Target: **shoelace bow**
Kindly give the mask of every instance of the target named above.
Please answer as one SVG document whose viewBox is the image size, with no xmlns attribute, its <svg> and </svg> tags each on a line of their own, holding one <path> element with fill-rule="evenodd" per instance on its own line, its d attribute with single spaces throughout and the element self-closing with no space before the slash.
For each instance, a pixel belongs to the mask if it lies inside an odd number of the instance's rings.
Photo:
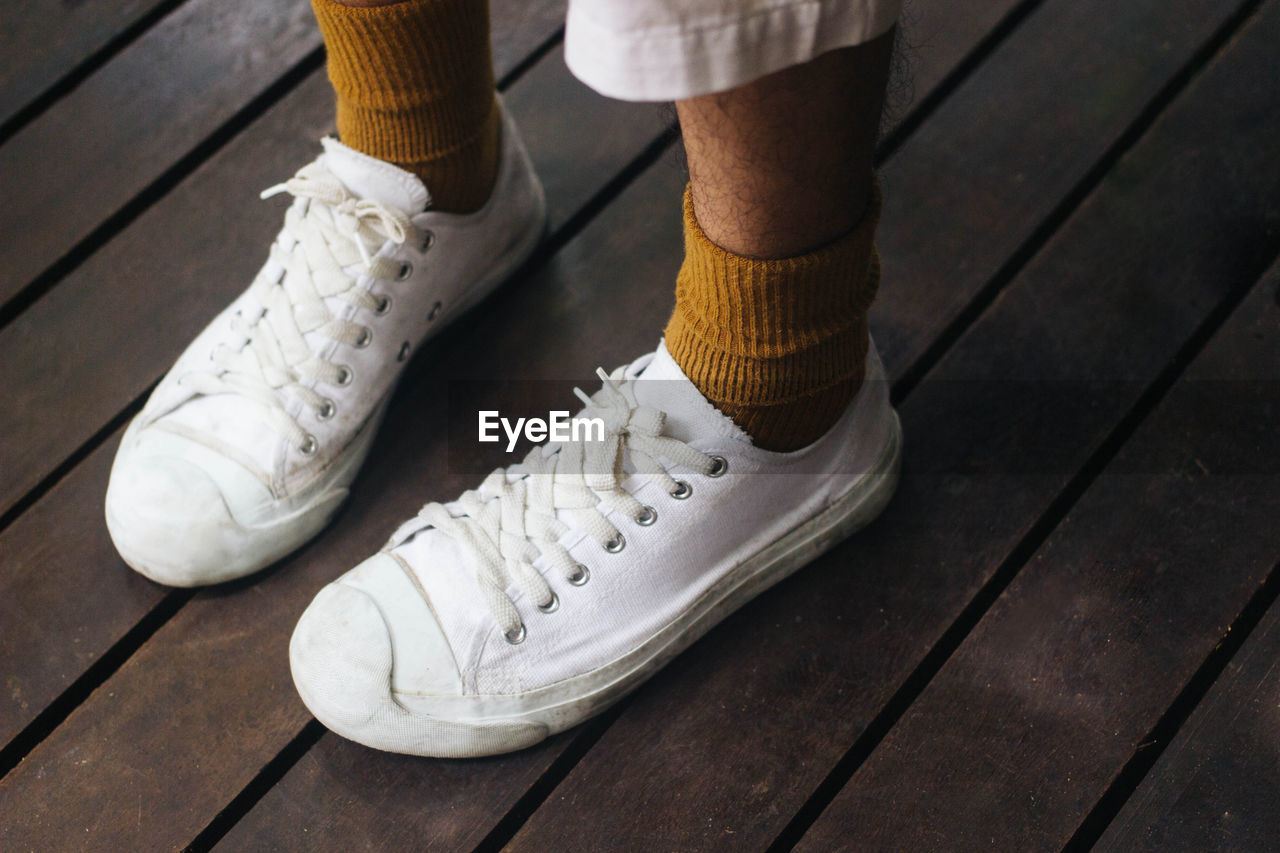
<svg viewBox="0 0 1280 853">
<path fill-rule="evenodd" d="M 199 394 L 236 393 L 263 405 L 269 425 L 305 452 L 315 452 L 314 441 L 287 411 L 291 397 L 321 413 L 330 403 L 309 385 L 319 382 L 340 385 L 351 380 L 349 371 L 315 354 L 303 336 L 314 331 L 341 343 L 361 345 L 371 332 L 367 327 L 335 316 L 324 300 L 336 297 L 363 309 L 378 310 L 381 301 L 368 291 L 355 287 L 361 274 L 390 280 L 399 273 L 399 262 L 370 254 L 369 243 L 379 247 L 386 238 L 403 244 L 415 230 L 407 214 L 375 201 L 355 198 L 333 174 L 314 162 L 289 179 L 262 192 L 264 199 L 287 191 L 297 199 L 287 212 L 282 235 L 270 248 L 270 259 L 251 286 L 251 293 L 264 310 L 255 317 L 237 315 L 231 324 L 241 340 L 219 346 L 212 356 L 216 371 L 193 372 L 179 381 Z"/>
<path fill-rule="evenodd" d="M 662 435 L 665 413 L 650 407 L 633 405 L 623 391 L 625 366 L 611 374 L 596 370 L 605 385 L 594 399 L 575 388 L 575 393 L 587 406 L 581 417 L 601 417 L 605 426 L 603 441 L 588 438 L 534 448 L 519 465 L 494 470 L 476 490 L 469 490 L 451 504 L 430 503 L 397 530 L 383 550 L 390 550 L 430 527 L 455 538 L 477 557 L 477 583 L 483 599 L 509 642 L 518 643 L 526 636 L 522 617 L 505 590 L 514 584 L 545 613 L 558 607 L 558 599 L 542 574 L 531 563 L 542 554 L 551 569 L 576 586 L 585 581 L 587 572 L 557 540 L 575 527 L 584 531 L 607 551 L 621 550 L 624 535 L 601 513 L 603 504 L 636 521 L 654 512 L 621 486 L 632 472 L 674 493 L 689 486 L 673 478 L 662 461 L 707 473 L 715 466 L 715 459 L 672 437 Z M 564 511 L 572 526 L 559 519 L 557 511 Z M 630 458 L 631 472 L 624 469 L 624 458 Z"/>
</svg>

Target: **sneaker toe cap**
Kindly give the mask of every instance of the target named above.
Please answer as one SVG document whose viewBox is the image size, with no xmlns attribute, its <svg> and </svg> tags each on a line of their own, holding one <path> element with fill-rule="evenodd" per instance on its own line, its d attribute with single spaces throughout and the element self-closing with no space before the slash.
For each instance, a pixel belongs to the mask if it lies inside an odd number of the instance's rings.
<svg viewBox="0 0 1280 853">
<path fill-rule="evenodd" d="M 394 662 L 390 635 L 375 603 L 365 592 L 334 582 L 321 590 L 301 616 L 290 641 L 290 664 L 295 684 L 305 704 L 325 726 L 339 730 L 363 728 L 381 711 L 390 698 L 391 673 Z"/>
<path fill-rule="evenodd" d="M 156 581 L 173 586 L 187 586 L 215 582 L 235 560 L 237 526 L 219 489 L 206 472 L 192 463 L 173 457 L 142 457 L 119 461 L 113 470 L 106 497 L 107 524 L 112 538 L 125 560 L 138 571 Z"/>
<path fill-rule="evenodd" d="M 307 707 L 327 726 L 354 739 L 368 741 L 361 733 L 383 725 L 406 713 L 397 696 L 412 697 L 417 705 L 434 697 L 457 697 L 461 692 L 461 681 L 451 647 L 424 600 L 393 558 L 379 554 L 320 591 L 299 620 L 290 644 L 290 660 L 295 683 Z"/>
</svg>

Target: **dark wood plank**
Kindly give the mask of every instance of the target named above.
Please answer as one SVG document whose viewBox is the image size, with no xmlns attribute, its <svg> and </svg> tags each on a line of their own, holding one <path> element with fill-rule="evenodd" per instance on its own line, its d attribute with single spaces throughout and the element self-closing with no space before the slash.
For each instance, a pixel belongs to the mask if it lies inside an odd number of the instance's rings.
<svg viewBox="0 0 1280 853">
<path fill-rule="evenodd" d="M 523 792 L 534 784 L 575 735 L 566 733 L 516 754 L 486 759 L 458 760 L 431 760 L 387 753 L 374 753 L 328 733 L 291 769 L 289 786 L 274 786 L 262 803 L 217 846 L 218 851 L 302 850 L 383 851 L 387 850 L 456 851 L 473 849 Z"/>
<path fill-rule="evenodd" d="M 936 119 L 925 124 L 909 140 L 897 160 L 913 162 L 912 169 L 893 164 L 884 171 L 885 211 L 878 244 L 887 271 L 878 302 L 878 343 L 887 363 L 908 366 L 933 340 L 937 327 L 954 319 L 1083 176 L 1198 45 L 1239 7 L 1240 3 L 1188 2 L 1063 3 L 1050 0 L 1023 23 L 1018 37 L 954 93 Z M 930 234 L 932 251 L 920 252 L 919 234 Z M 912 222 L 916 228 L 893 227 L 899 219 Z"/>
<path fill-rule="evenodd" d="M 1056 849 L 1066 842 L 1093 805 L 1280 558 L 1280 530 L 1272 522 L 1280 505 L 1280 481 L 1274 469 L 1280 450 L 1275 365 L 1280 363 L 1280 310 L 1275 303 L 1276 273 L 1260 284 L 1212 346 L 1143 427 L 1009 588 L 895 729 L 813 828 L 802 849 L 921 849 L 946 838 L 948 848 Z M 1274 721 L 1245 719 L 1234 733 L 1228 727 L 1244 707 L 1219 708 L 1206 748 L 1226 750 L 1214 756 L 1221 763 L 1257 761 L 1253 781 L 1265 783 L 1258 794 L 1248 794 L 1246 777 L 1214 792 L 1155 770 L 1149 784 L 1167 800 L 1189 793 L 1152 828 L 1135 822 L 1122 849 L 1265 849 L 1267 845 L 1227 844 L 1216 833 L 1235 827 L 1247 834 L 1278 829 Z M 1251 816 L 1230 813 L 1236 796 L 1256 807 Z M 1273 656 L 1255 673 L 1251 688 L 1276 663 Z M 1213 843 L 1195 844 L 1186 829 Z"/>
<path fill-rule="evenodd" d="M 0 305 L 58 260 L 296 64 L 321 46 L 308 0 L 262 3 L 251 0 L 189 0 L 0 148 L 0 180 L 11 203 L 0 214 L 0 232 L 24 236 L 0 245 Z M 562 23 L 564 0 L 508 1 L 493 4 L 498 65 L 509 67 L 528 53 L 530 40 L 539 45 Z"/>
<path fill-rule="evenodd" d="M 538 172 L 548 198 L 548 229 L 553 232 L 567 224 L 592 196 L 618 174 L 622 166 L 638 156 L 668 130 L 668 110 L 662 106 L 626 104 L 601 97 L 573 78 L 564 64 L 562 48 L 558 48 L 530 71 L 508 99 L 508 106 L 518 114 L 520 131 L 529 149 L 538 151 Z"/>
<path fill-rule="evenodd" d="M 1204 208 L 1206 231 L 1178 257 L 1123 256 L 1161 240 L 1147 235 L 1147 217 L 1108 217 L 1106 231 L 1085 217 L 998 301 L 903 407 L 908 464 L 900 493 L 878 524 L 746 608 L 679 659 L 642 691 L 514 840 L 515 849 L 580 849 L 594 837 L 634 838 L 655 849 L 764 847 L 777 835 L 1136 398 L 1141 383 L 1118 384 L 1086 401 L 1017 378 L 1153 377 L 1225 290 L 1230 275 L 1190 276 L 1178 264 L 1214 271 L 1226 252 L 1234 270 L 1250 270 L 1280 175 L 1277 165 L 1244 141 L 1225 156 L 1258 166 L 1260 185 L 1227 188 L 1252 226 L 1230 236 L 1208 226 L 1218 211 Z M 889 368 L 896 375 L 949 318 L 955 284 L 971 293 L 977 272 L 994 270 L 1032 222 L 1011 222 L 1005 209 L 1022 210 L 1025 221 L 1048 209 L 1169 76 L 1216 24 L 1205 3 L 1173 7 L 1161 1 L 1106 5 L 1117 28 L 1086 26 L 1101 19 L 1102 5 L 1048 3 L 1011 37 L 884 170 L 890 214 L 881 229 L 887 275 L 872 327 L 891 343 Z M 1072 43 L 1073 66 L 1090 79 L 1066 90 L 1060 84 L 1062 33 L 1089 32 L 1088 44 Z M 1096 122 L 1089 133 L 1077 126 L 1060 133 L 1068 152 L 1048 143 L 1058 132 L 1028 127 L 1055 115 L 1041 110 L 1050 99 L 1065 122 Z M 1192 10 L 1204 12 L 1198 32 L 1184 25 Z M 1146 169 L 1162 161 L 1164 153 L 1148 147 Z M 1144 314 L 1117 310 L 1128 304 L 1146 304 Z M 991 186 L 973 187 L 974 174 L 987 175 Z M 1111 270 L 1096 263 L 1104 247 Z M 935 207 L 938 196 L 956 203 Z"/>
<path fill-rule="evenodd" d="M 272 109 L 296 110 L 298 125 L 274 124 L 271 137 L 262 139 L 255 159 L 217 162 L 238 164 L 229 173 L 226 166 L 200 169 L 142 217 L 145 227 L 127 229 L 0 332 L 0 341 L 18 348 L 0 359 L 0 372 L 16 403 L 0 412 L 0 433 L 15 437 L 0 450 L 0 513 L 4 512 L 161 375 L 186 342 L 249 281 L 263 257 L 264 237 L 279 226 L 279 206 L 258 202 L 256 191 L 280 180 L 314 156 L 316 138 L 331 131 L 332 94 L 322 70 L 299 86 L 301 94 Z M 563 21 L 564 0 L 544 0 L 533 4 L 504 0 L 493 7 L 495 67 L 502 76 L 555 33 Z M 88 197 L 77 189 L 73 200 L 63 198 L 49 222 L 85 205 Z M 121 181 L 133 179 L 119 161 L 109 169 L 85 162 Z M 610 159 L 608 150 L 598 159 L 587 151 L 582 154 L 583 167 Z M 8 241 L 0 251 L 25 252 L 23 241 Z M 103 150 L 85 151 L 76 156 L 112 159 Z M 641 126 L 623 123 L 619 132 L 638 132 Z M 9 146 L 0 148 L 0 175 L 4 175 L 4 156 Z M 147 117 L 148 132 L 156 130 L 154 117 Z"/>
<path fill-rule="evenodd" d="M 1066 842 L 1280 558 L 1280 529 L 1273 522 L 1280 505 L 1280 410 L 1276 404 L 1280 309 L 1274 302 L 1280 267 L 1263 281 L 1016 578 L 806 836 L 800 849 L 1060 849 Z M 1133 354 L 1198 309 L 1208 311 L 1215 293 L 1247 286 L 1280 247 L 1280 171 L 1269 142 L 1280 129 L 1280 95 L 1266 78 L 1280 30 L 1280 5 L 1270 4 L 1158 124 L 1034 267 L 1044 286 L 1010 291 L 995 312 L 1010 338 L 1037 336 L 1038 355 L 1013 372 L 1045 387 L 1024 389 L 1028 397 L 1057 394 L 1063 406 L 1085 407 L 1138 383 Z M 1068 370 L 1075 375 L 1084 354 L 1098 348 L 1120 358 L 1096 362 L 1082 389 L 1036 378 L 1048 355 L 1076 353 Z M 1023 443 L 1020 426 L 987 433 Z M 995 351 L 1003 359 L 1029 347 L 1024 340 Z M 992 428 L 1011 414 L 996 399 Z M 1020 495 L 1014 491 L 990 508 L 1014 506 Z M 1052 431 L 1034 436 L 1042 448 L 1058 437 Z M 1101 348 L 1083 339 L 1104 336 L 1111 340 Z"/>
<path fill-rule="evenodd" d="M 117 441 L 113 439 L 83 462 L 76 471 L 0 535 L 0 655 L 0 671 L 4 671 L 4 691 L 0 699 L 0 744 L 7 744 L 165 596 L 164 589 L 133 573 L 114 570 L 114 552 L 104 525 L 99 521 L 106 482 Z"/>
<path fill-rule="evenodd" d="M 0 233 L 22 236 L 0 243 L 0 304 L 8 300 L 90 233 L 319 44 L 319 36 L 307 0 L 263 3 L 252 0 L 190 0 L 0 147 L 0 178 L 8 202 L 0 212 Z"/>
<path fill-rule="evenodd" d="M 1280 727 L 1276 723 L 1276 709 L 1280 707 L 1280 607 L 1273 605 L 1213 688 L 1105 834 L 1096 849 L 1121 853 L 1136 850 L 1184 851 L 1225 850 L 1268 850 L 1280 836 L 1280 798 L 1277 794 L 1277 769 L 1280 753 Z M 1278 320 L 1273 305 L 1259 306 L 1259 316 L 1269 316 L 1271 325 L 1257 331 L 1270 345 L 1270 364 L 1280 363 L 1280 348 L 1274 341 Z M 1264 292 L 1263 301 L 1272 301 Z"/>
<path fill-rule="evenodd" d="M 940 95 L 938 87 L 947 77 L 961 72 L 961 66 L 976 55 L 988 40 L 998 40 L 997 28 L 1005 20 L 1016 16 L 1037 0 L 992 0 L 979 4 L 960 4 L 929 0 L 913 0 L 905 5 L 899 21 L 895 65 L 889 86 L 884 130 L 889 131 L 901 120 L 907 118 L 913 107 L 922 101 Z"/>
<path fill-rule="evenodd" d="M 5 51 L 0 57 L 0 126 L 4 124 L 78 65 L 165 4 L 167 0 L 101 0 L 91 3 L 69 3 L 64 0 L 27 0 L 27 2 L 0 4 L 0 32 L 4 37 Z"/>
<path fill-rule="evenodd" d="M 29 407 L 31 444 L 24 448 L 5 446 L 17 458 L 6 461 L 6 506 L 37 480 L 28 465 L 42 451 L 40 437 L 66 432 L 58 452 L 69 453 L 92 432 L 71 428 L 85 415 L 102 424 L 164 371 L 160 353 L 171 360 L 194 333 L 253 276 L 267 238 L 279 224 L 279 206 L 253 203 L 253 189 L 277 181 L 311 156 L 315 138 L 328 131 L 330 94 L 323 77 L 318 74 L 197 172 L 80 270 L 0 334 L 24 352 L 31 378 L 48 385 L 30 396 L 19 391 L 17 408 Z M 116 556 L 100 516 L 115 437 L 0 536 L 0 541 L 14 556 L 14 574 L 24 579 L 12 587 L 15 619 L 5 627 L 20 639 L 46 617 L 39 604 L 57 599 L 60 590 L 93 590 L 93 595 L 63 596 L 58 619 L 110 627 L 85 650 L 53 635 L 40 644 L 41 654 L 61 661 L 51 669 L 34 663 L 27 640 L 3 644 L 4 667 L 27 702 L 4 708 L 6 741 L 66 685 L 52 673 L 74 674 L 78 655 L 99 655 L 150 609 L 154 601 L 133 592 L 138 582 Z M 93 532 L 52 547 L 38 547 L 45 523 L 26 520 L 34 514 L 65 526 L 91 526 Z M 72 390 L 91 397 L 97 388 L 107 393 L 111 405 L 98 415 L 75 404 Z M 209 205 L 238 205 L 244 215 L 208 217 Z M 50 346 L 60 339 L 68 348 L 65 359 L 49 359 Z M 14 361 L 4 368 L 14 376 L 20 361 Z M 173 317 L 174 322 L 154 323 L 159 316 Z M 116 385 L 127 376 L 135 382 Z"/>
<path fill-rule="evenodd" d="M 397 519 L 424 500 L 459 490 L 474 477 L 450 472 L 439 427 L 439 403 L 447 393 L 443 373 L 426 368 L 394 404 L 388 433 L 357 486 L 353 504 L 330 533 L 254 583 L 204 592 L 187 605 L 0 784 L 0 842 L 58 848 L 92 839 L 104 848 L 184 845 L 296 734 L 308 718 L 291 687 L 285 649 L 296 616 L 322 584 L 377 548 Z M 536 165 L 558 191 L 557 216 L 567 217 L 600 187 L 566 181 L 551 171 L 570 165 L 603 183 L 661 131 L 663 123 L 658 111 L 606 102 L 573 82 L 555 53 L 519 81 L 507 99 L 518 120 L 548 130 L 530 138 Z M 552 273 L 545 278 L 518 283 L 422 357 L 421 365 L 465 358 L 450 347 L 477 348 L 493 338 L 477 334 L 499 312 L 516 312 L 506 322 L 537 316 L 537 305 L 551 300 L 566 316 L 550 328 L 567 338 L 589 310 L 567 292 L 551 298 L 537 281 L 559 282 Z M 249 168 L 281 137 L 289 137 L 326 114 L 302 89 L 226 150 L 228 172 L 212 161 L 206 173 L 193 177 L 193 193 Z M 436 828 L 446 848 L 454 831 L 485 830 L 546 766 L 566 741 L 562 738 L 527 758 L 524 771 L 507 774 L 500 765 L 488 771 L 495 782 L 475 785 L 490 793 L 470 799 L 472 811 Z M 77 578 L 113 589 L 127 573 L 102 539 Z M 66 483 L 100 498 L 104 483 L 77 470 Z M 81 618 L 91 619 L 105 598 L 78 605 Z M 558 112 L 561 129 L 552 133 L 548 115 L 533 117 L 529 111 Z M 142 766 L 149 772 L 122 787 L 121 774 Z M 501 351 L 508 363 L 521 356 L 514 343 Z M 168 222 L 155 222 L 149 238 L 164 237 Z M 50 814 L 77 815 L 75 820 L 48 821 Z M 581 336 L 582 347 L 601 342 L 599 337 Z M 502 362 L 485 362 L 495 376 Z M 136 822 L 117 818 L 125 813 L 138 815 Z"/>
</svg>

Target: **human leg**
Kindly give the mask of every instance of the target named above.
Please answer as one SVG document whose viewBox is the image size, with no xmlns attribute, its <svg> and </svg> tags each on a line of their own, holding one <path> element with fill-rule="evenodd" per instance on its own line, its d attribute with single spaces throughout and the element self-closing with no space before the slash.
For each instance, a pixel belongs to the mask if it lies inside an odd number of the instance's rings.
<svg viewBox="0 0 1280 853">
<path fill-rule="evenodd" d="M 824 246 L 849 233 L 861 220 L 872 194 L 873 159 L 893 43 L 892 31 L 869 42 L 828 52 L 806 63 L 775 72 L 725 92 L 713 93 L 676 102 L 690 173 L 690 193 L 698 222 L 708 239 L 725 250 L 747 258 L 773 259 L 797 256 Z"/>
</svg>

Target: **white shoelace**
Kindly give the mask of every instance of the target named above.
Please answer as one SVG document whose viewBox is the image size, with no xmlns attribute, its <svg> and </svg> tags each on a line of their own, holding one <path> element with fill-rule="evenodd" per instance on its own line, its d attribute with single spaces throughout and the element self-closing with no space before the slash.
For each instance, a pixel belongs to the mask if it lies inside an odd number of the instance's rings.
<svg viewBox="0 0 1280 853">
<path fill-rule="evenodd" d="M 575 586 L 585 582 L 589 572 L 557 541 L 573 528 L 556 517 L 559 509 L 608 552 L 618 552 L 626 544 L 623 535 L 600 511 L 603 504 L 642 524 L 652 524 L 657 514 L 621 486 L 632 472 L 658 484 L 679 498 L 689 494 L 691 486 L 670 476 L 664 461 L 712 475 L 723 469 L 723 460 L 708 455 L 675 438 L 662 435 L 665 413 L 650 407 L 634 405 L 623 391 L 626 367 L 620 367 L 611 376 L 602 369 L 596 371 L 605 385 L 594 399 L 575 389 L 587 407 L 583 417 L 600 417 L 606 425 L 603 440 L 585 439 L 536 447 L 519 464 L 492 472 L 476 490 L 468 490 L 453 504 L 430 503 L 395 532 L 384 550 L 390 550 L 431 526 L 452 537 L 476 555 L 478 585 L 485 602 L 509 642 L 516 644 L 525 638 L 524 621 L 505 589 L 514 584 L 544 612 L 551 612 L 560 604 L 548 582 L 531 563 L 542 554 L 551 568 Z M 630 461 L 631 473 L 624 469 L 624 456 Z"/>
<path fill-rule="evenodd" d="M 315 440 L 287 413 L 290 400 L 295 398 L 324 417 L 331 416 L 333 404 L 310 386 L 316 383 L 343 385 L 352 380 L 350 371 L 315 354 L 303 336 L 315 331 L 332 340 L 363 347 L 370 339 L 369 328 L 335 316 L 324 300 L 336 297 L 364 309 L 381 310 L 381 299 L 355 285 L 363 273 L 382 280 L 396 278 L 402 265 L 385 257 L 371 257 L 369 245 L 379 246 L 387 239 L 403 244 L 415 230 L 407 214 L 378 202 L 354 197 L 332 173 L 313 162 L 287 181 L 263 191 L 263 199 L 288 191 L 298 200 L 287 210 L 283 234 L 270 248 L 270 262 L 251 285 L 251 294 L 264 310 L 254 317 L 236 315 L 232 325 L 241 340 L 220 346 L 211 356 L 217 371 L 194 372 L 181 377 L 180 383 L 200 394 L 234 393 L 256 401 L 265 408 L 268 424 L 306 454 L 315 453 Z"/>
</svg>

